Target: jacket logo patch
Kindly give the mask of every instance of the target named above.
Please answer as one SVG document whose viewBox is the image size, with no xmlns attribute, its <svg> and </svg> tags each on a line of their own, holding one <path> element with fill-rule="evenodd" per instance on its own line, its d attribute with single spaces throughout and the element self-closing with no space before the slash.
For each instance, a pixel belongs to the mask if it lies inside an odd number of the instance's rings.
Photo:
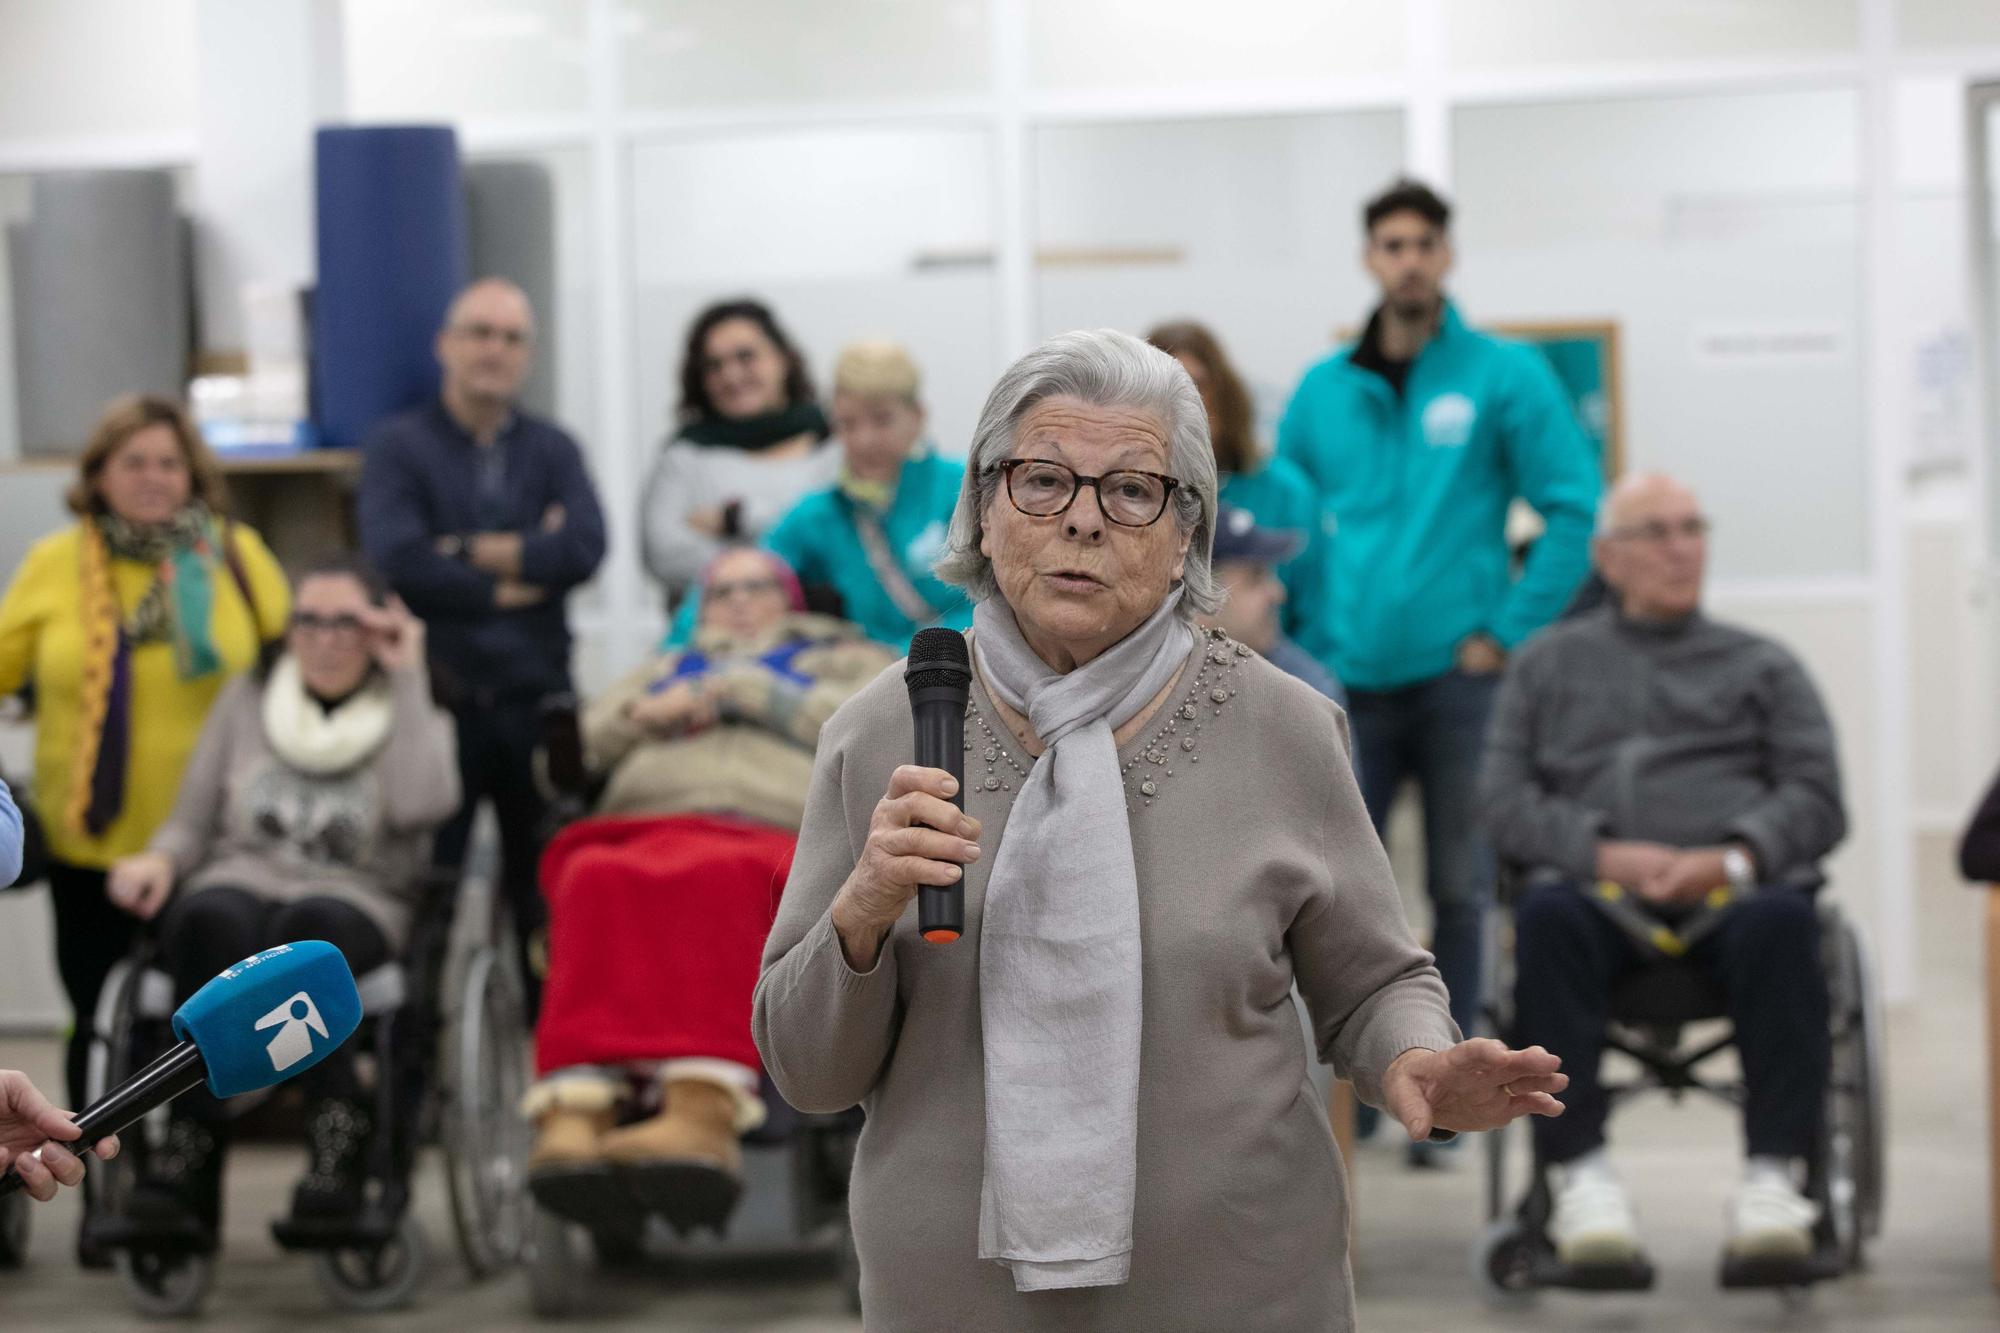
<svg viewBox="0 0 2000 1333">
<path fill-rule="evenodd" d="M 1463 393 L 1447 392 L 1432 399 L 1424 408 L 1420 421 L 1425 443 L 1434 448 L 1463 448 L 1471 441 L 1477 416 L 1477 408 L 1473 401 Z"/>
</svg>

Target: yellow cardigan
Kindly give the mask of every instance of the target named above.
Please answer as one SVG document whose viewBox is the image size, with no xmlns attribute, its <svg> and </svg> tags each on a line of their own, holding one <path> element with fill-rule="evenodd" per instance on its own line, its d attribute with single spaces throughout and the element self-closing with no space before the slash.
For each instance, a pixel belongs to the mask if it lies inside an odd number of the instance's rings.
<svg viewBox="0 0 2000 1333">
<path fill-rule="evenodd" d="M 261 642 L 283 633 L 289 616 L 289 587 L 282 569 L 259 535 L 238 523 L 231 528 L 234 548 L 255 600 L 256 624 L 229 569 L 219 562 L 213 572 L 212 640 L 225 669 L 191 681 L 178 678 L 171 643 L 153 641 L 132 650 L 132 724 L 125 800 L 119 816 L 98 838 L 66 825 L 62 815 L 80 742 L 84 653 L 80 576 L 81 528 L 74 525 L 38 542 L 25 558 L 0 603 L 0 695 L 11 694 L 32 682 L 35 692 L 36 742 L 34 794 L 52 856 L 71 865 L 102 869 L 121 856 L 141 850 L 174 806 L 180 775 L 193 750 L 210 707 L 226 681 L 255 662 Z M 113 559 L 112 577 L 121 610 L 129 616 L 153 581 L 154 568 L 136 561 Z"/>
</svg>

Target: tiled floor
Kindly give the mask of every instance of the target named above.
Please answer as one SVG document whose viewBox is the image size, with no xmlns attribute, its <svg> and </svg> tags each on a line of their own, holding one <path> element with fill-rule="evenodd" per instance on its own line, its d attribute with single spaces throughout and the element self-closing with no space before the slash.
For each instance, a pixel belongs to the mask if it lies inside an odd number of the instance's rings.
<svg viewBox="0 0 2000 1333">
<path fill-rule="evenodd" d="M 1454 1171 L 1418 1176 L 1405 1173 L 1391 1144 L 1363 1144 L 1355 1167 L 1360 1226 L 1355 1257 L 1363 1327 L 1373 1333 L 1438 1333 L 1443 1330 L 1882 1330 L 1905 1333 L 2000 1329 L 2000 1301 L 1987 1270 L 1986 1175 L 1977 960 L 1978 897 L 1951 881 L 1940 846 L 1928 846 L 1924 858 L 1922 994 L 1890 1019 L 1891 1193 L 1886 1233 L 1869 1273 L 1820 1288 L 1803 1309 L 1787 1311 L 1774 1296 L 1722 1294 L 1713 1283 L 1721 1210 L 1735 1172 L 1736 1130 L 1725 1110 L 1700 1104 L 1634 1106 L 1617 1122 L 1615 1151 L 1640 1204 L 1641 1218 L 1662 1273 L 1659 1289 L 1641 1297 L 1546 1296 L 1527 1309 L 1502 1310 L 1486 1305 L 1469 1275 L 1468 1250 L 1479 1229 L 1476 1154 L 1467 1151 Z M 588 1327 L 821 1333 L 858 1327 L 844 1316 L 829 1263 L 764 1263 L 717 1274 L 675 1269 L 596 1278 Z M 265 1234 L 265 1220 L 281 1207 L 298 1162 L 295 1151 L 262 1147 L 243 1150 L 233 1167 L 228 1254 L 203 1327 L 248 1330 L 357 1324 L 330 1313 L 304 1262 L 281 1254 Z M 38 1211 L 32 1264 L 22 1272 L 0 1274 L 0 1327 L 92 1331 L 146 1327 L 130 1316 L 115 1278 L 79 1273 L 67 1259 L 74 1210 L 68 1201 Z M 472 1287 L 448 1252 L 449 1222 L 435 1170 L 427 1173 L 419 1211 L 442 1259 L 414 1309 L 365 1321 L 365 1327 L 392 1330 L 536 1328 L 518 1275 Z M 19 1063 L 43 1080 L 54 1076 L 54 1047 L 48 1042 L 0 1042 L 0 1065 Z"/>
</svg>

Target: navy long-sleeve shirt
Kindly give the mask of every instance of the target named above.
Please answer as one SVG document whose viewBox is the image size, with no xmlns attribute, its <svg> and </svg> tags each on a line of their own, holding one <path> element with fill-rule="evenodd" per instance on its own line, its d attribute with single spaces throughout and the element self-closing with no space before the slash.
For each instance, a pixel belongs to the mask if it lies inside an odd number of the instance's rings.
<svg viewBox="0 0 2000 1333">
<path fill-rule="evenodd" d="M 436 401 L 378 424 L 367 440 L 357 508 L 363 549 L 429 631 L 430 654 L 464 687 L 482 697 L 517 697 L 568 689 L 570 639 L 565 610 L 567 592 L 590 578 L 605 554 L 605 529 L 599 502 L 576 442 L 555 424 L 518 411 L 490 446 L 481 446 Z M 509 531 L 522 535 L 521 580 L 545 591 L 541 603 L 517 610 L 495 605 L 496 578 L 436 549 L 438 538 L 484 531 Z M 551 528 L 544 522 L 557 505 L 562 522 Z"/>
</svg>

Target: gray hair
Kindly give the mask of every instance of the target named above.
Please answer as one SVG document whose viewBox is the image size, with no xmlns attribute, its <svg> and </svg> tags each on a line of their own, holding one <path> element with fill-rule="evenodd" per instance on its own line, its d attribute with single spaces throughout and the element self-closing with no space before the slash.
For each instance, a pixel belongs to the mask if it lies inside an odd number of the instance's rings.
<svg viewBox="0 0 2000 1333">
<path fill-rule="evenodd" d="M 1191 378 L 1173 356 L 1118 330 L 1102 329 L 1058 334 L 1020 358 L 1001 375 L 983 407 L 974 432 L 964 478 L 943 551 L 933 570 L 942 581 L 964 589 L 974 602 L 998 593 L 991 563 L 980 550 L 984 512 L 1003 483 L 997 465 L 1013 454 L 1019 423 L 1036 404 L 1054 397 L 1072 397 L 1094 406 L 1127 408 L 1152 414 L 1164 427 L 1168 442 L 1168 473 L 1181 483 L 1172 492 L 1172 513 L 1182 532 L 1190 535 L 1182 582 L 1185 591 L 1177 612 L 1187 620 L 1219 609 L 1224 595 L 1210 567 L 1219 481 L 1204 406 Z"/>
</svg>

